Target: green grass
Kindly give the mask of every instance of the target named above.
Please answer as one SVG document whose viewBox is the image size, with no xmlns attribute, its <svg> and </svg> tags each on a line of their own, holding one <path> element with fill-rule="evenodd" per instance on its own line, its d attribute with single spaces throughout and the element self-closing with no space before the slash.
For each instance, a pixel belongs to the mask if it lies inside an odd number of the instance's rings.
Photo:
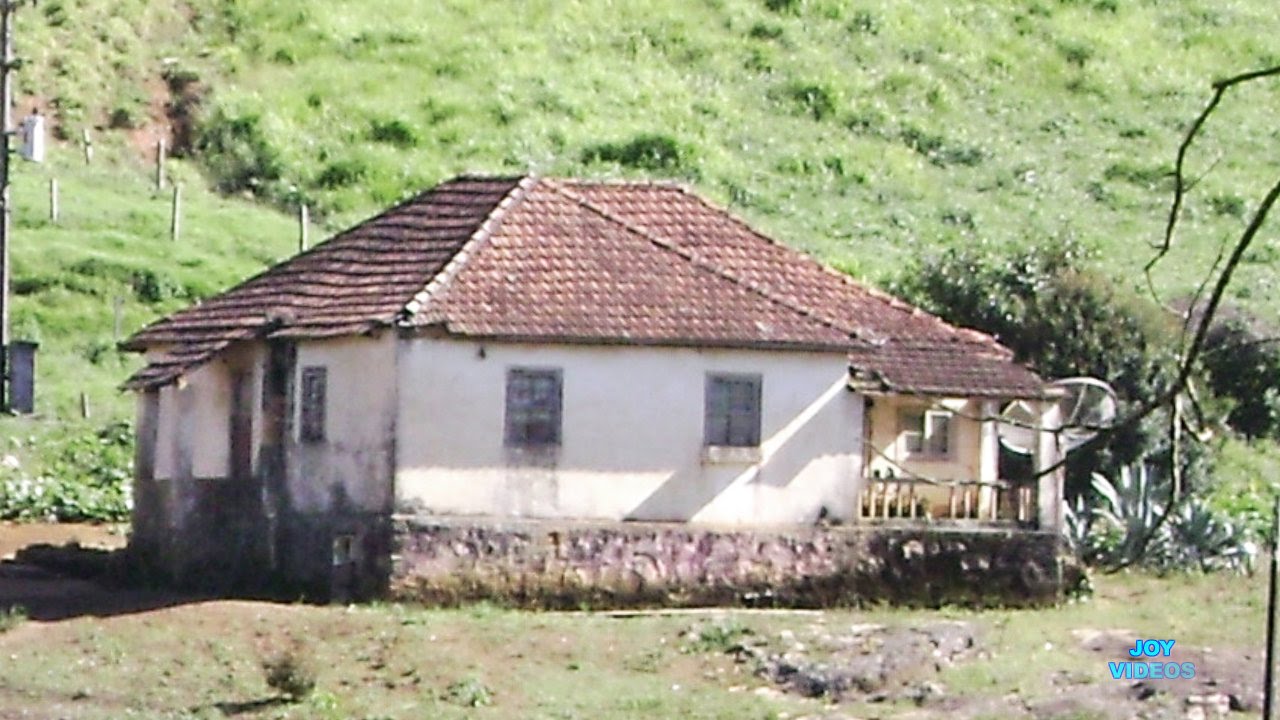
<svg viewBox="0 0 1280 720">
<path fill-rule="evenodd" d="M 0 634 L 0 651 L 10 661 L 0 679 L 0 712 L 19 705 L 37 714 L 55 707 L 66 717 L 217 717 L 238 704 L 243 717 L 644 718 L 760 718 L 811 715 L 822 706 L 796 697 L 762 697 L 753 691 L 766 683 L 714 644 L 702 646 L 689 633 L 709 623 L 752 631 L 752 637 L 776 640 L 785 629 L 802 638 L 815 628 L 838 634 L 854 623 L 916 624 L 951 618 L 973 623 L 986 656 L 968 658 L 940 675 L 950 697 L 969 699 L 1014 694 L 1030 702 L 1055 696 L 1051 677 L 1065 670 L 1099 683 L 1109 682 L 1105 662 L 1113 657 L 1085 650 L 1073 630 L 1127 630 L 1139 637 L 1173 637 L 1182 648 L 1210 646 L 1221 659 L 1258 656 L 1264 613 L 1264 577 L 1182 576 L 1162 579 L 1133 575 L 1098 579 L 1099 594 L 1091 601 L 1042 610 L 988 611 L 837 610 L 815 615 L 756 615 L 731 612 L 722 620 L 684 616 L 644 616 L 621 619 L 591 614 L 528 613 L 488 608 L 432 610 L 394 605 L 342 608 L 231 602 L 199 604 L 105 618 L 88 617 Z M 274 697 L 259 662 L 286 648 L 297 649 L 317 671 L 315 692 L 297 704 L 250 705 Z M 895 705 L 850 703 L 837 711 L 853 716 L 892 717 L 919 711 Z"/>
<path fill-rule="evenodd" d="M 114 352 L 113 304 L 121 297 L 121 333 L 252 273 L 293 250 L 295 230 L 290 217 L 239 198 L 249 194 L 288 211 L 300 199 L 312 204 L 320 236 L 459 171 L 681 179 L 788 244 L 812 252 L 863 279 L 885 284 L 914 258 L 959 243 L 1031 244 L 1070 235 L 1099 250 L 1104 268 L 1121 286 L 1140 287 L 1138 273 L 1162 227 L 1176 142 L 1205 100 L 1210 79 L 1278 61 L 1272 46 L 1280 20 L 1267 0 L 924 2 L 805 0 L 659 0 L 641 5 L 579 1 L 508 4 L 395 0 L 250 3 L 243 0 L 50 0 L 18 13 L 19 111 L 37 104 L 49 114 L 56 134 L 49 166 L 17 165 L 14 252 L 14 337 L 42 342 L 39 409 L 44 417 L 75 418 L 83 391 L 98 418 L 127 415 L 130 405 L 114 388 L 138 362 Z M 1197 184 L 1178 243 L 1156 280 L 1165 296 L 1186 293 L 1225 240 L 1239 232 L 1274 170 L 1276 81 L 1243 88 L 1223 105 L 1189 166 Z M 195 118 L 195 140 L 169 168 L 185 186 L 184 240 L 168 241 L 168 196 L 152 194 L 147 178 L 154 139 L 169 123 L 167 102 Z M 1273 267 L 1280 249 L 1269 235 L 1246 258 L 1231 297 L 1263 315 L 1280 311 Z M 55 228 L 45 218 L 46 183 L 55 175 L 62 184 L 63 222 Z M 86 169 L 78 142 L 85 128 L 93 133 L 97 157 Z M 41 430 L 6 420 L 0 433 L 20 438 Z M 212 185 L 237 189 L 228 200 L 204 189 Z"/>
<path fill-rule="evenodd" d="M 755 0 L 650 3 L 640 6 L 577 2 L 500 5 L 460 1 L 427 7 L 404 0 L 378 0 L 357 10 L 342 3 L 277 3 L 228 11 L 237 27 L 236 54 L 210 101 L 230 117 L 250 117 L 281 163 L 281 179 L 332 212 L 349 218 L 456 172 L 510 170 L 597 176 L 662 176 L 685 180 L 789 242 L 876 279 L 894 274 L 905 260 L 943 245 L 978 241 L 1030 243 L 1071 234 L 1103 249 L 1127 274 L 1139 266 L 1158 235 L 1170 185 L 1167 176 L 1180 132 L 1204 103 L 1209 79 L 1275 61 L 1269 42 L 1280 21 L 1267 3 L 1019 2 L 976 3 L 796 2 L 780 13 Z M 1189 210 L 1184 242 L 1160 279 L 1170 291 L 1187 291 L 1223 235 L 1236 231 L 1271 172 L 1273 84 L 1246 90 L 1224 108 L 1191 165 L 1194 176 L 1214 165 Z M 1275 287 L 1264 271 L 1276 248 L 1255 253 L 1236 294 L 1259 307 L 1276 307 Z M 656 140 L 665 153 L 626 153 Z"/>
<path fill-rule="evenodd" d="M 68 153 L 61 153 L 47 166 L 16 165 L 12 252 L 13 280 L 12 337 L 41 343 L 38 361 L 38 412 L 46 417 L 75 418 L 80 412 L 80 393 L 88 394 L 90 411 L 98 419 L 117 417 L 132 410 L 128 399 L 115 388 L 140 361 L 135 355 L 118 353 L 115 343 L 154 318 L 212 293 L 287 256 L 296 249 L 296 224 L 293 219 L 241 200 L 223 198 L 210 193 L 187 167 L 175 164 L 174 175 L 184 180 L 182 233 L 176 243 L 169 236 L 170 194 L 156 194 L 144 178 L 106 165 L 81 168 Z M 59 178 L 60 220 L 55 226 L 48 218 L 47 186 L 51 176 Z M 10 433 L 22 434 L 23 424 L 10 424 Z M 120 310 L 119 336 L 114 316 L 117 304 Z"/>
</svg>

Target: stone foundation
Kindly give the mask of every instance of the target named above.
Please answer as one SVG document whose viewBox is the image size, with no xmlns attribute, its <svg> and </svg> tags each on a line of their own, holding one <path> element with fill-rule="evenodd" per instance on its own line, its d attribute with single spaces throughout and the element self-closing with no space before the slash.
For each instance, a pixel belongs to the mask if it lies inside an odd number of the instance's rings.
<svg viewBox="0 0 1280 720">
<path fill-rule="evenodd" d="M 975 527 L 809 527 L 744 530 L 671 523 L 600 523 L 413 516 L 393 520 L 391 596 L 397 599 L 447 605 L 480 600 L 527 608 L 616 608 L 658 606 L 771 606 L 807 608 L 856 605 L 881 601 L 910 605 L 1030 606 L 1055 603 L 1062 597 L 1064 582 L 1057 534 L 1015 529 Z"/>
</svg>

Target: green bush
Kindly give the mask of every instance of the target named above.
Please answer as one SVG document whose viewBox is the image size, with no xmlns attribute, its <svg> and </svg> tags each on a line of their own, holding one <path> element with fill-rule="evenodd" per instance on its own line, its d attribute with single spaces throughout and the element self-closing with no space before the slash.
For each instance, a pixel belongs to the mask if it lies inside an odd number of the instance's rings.
<svg viewBox="0 0 1280 720">
<path fill-rule="evenodd" d="M 447 688 L 444 694 L 444 699 L 459 706 L 474 708 L 491 705 L 493 701 L 493 691 L 480 680 L 474 677 L 469 677 L 451 683 Z"/>
<path fill-rule="evenodd" d="M 1157 397 L 1172 381 L 1176 372 L 1178 326 L 1151 302 L 1123 289 L 1102 274 L 1085 266 L 1088 253 L 1075 242 L 1053 242 L 1005 254 L 986 245 L 955 248 L 919 261 L 895 287 L 898 293 L 954 324 L 989 332 L 1046 378 L 1093 376 L 1109 382 L 1119 395 L 1121 415 Z M 1115 431 L 1101 444 L 1072 453 L 1068 466 L 1068 486 L 1072 495 L 1086 491 L 1095 471 L 1114 476 L 1123 468 L 1139 461 L 1157 462 L 1168 455 L 1165 439 L 1166 415 L 1158 411 L 1141 423 Z M 1204 448 L 1190 444 L 1182 455 L 1185 475 L 1191 485 L 1206 472 Z"/>
<path fill-rule="evenodd" d="M 267 139 L 261 127 L 259 115 L 231 115 L 220 109 L 201 125 L 196 144 L 197 155 L 209 172 L 218 190 L 227 193 L 247 191 L 262 195 L 269 185 L 283 176 L 283 164 L 276 149 Z"/>
<path fill-rule="evenodd" d="M 358 159 L 343 159 L 331 163 L 324 168 L 315 180 L 316 185 L 325 189 L 335 189 L 355 185 L 365 178 L 369 172 L 365 163 Z"/>
<path fill-rule="evenodd" d="M 42 520 L 72 522 L 115 522 L 128 520 L 132 507 L 131 489 L 133 442 L 133 428 L 128 422 L 115 422 L 90 431 L 77 430 L 40 439 L 44 465 L 33 472 L 20 466 L 6 464 L 0 468 L 0 520 Z"/>
<path fill-rule="evenodd" d="M 688 163 L 690 151 L 670 136 L 657 134 L 640 134 L 628 141 L 620 143 L 602 143 L 588 147 L 583 154 L 583 162 L 613 162 L 625 167 L 653 171 L 669 171 L 683 168 Z"/>
<path fill-rule="evenodd" d="M 292 647 L 262 661 L 262 667 L 266 684 L 271 688 L 278 691 L 290 701 L 295 702 L 303 699 L 314 691 L 316 684 L 316 672 L 309 658 L 301 647 Z"/>
<path fill-rule="evenodd" d="M 1201 358 L 1213 392 L 1232 403 L 1226 419 L 1232 428 L 1250 438 L 1268 437 L 1280 440 L 1280 343 L 1276 342 L 1277 330 L 1266 326 L 1258 320 L 1233 312 L 1230 317 L 1215 323 L 1206 339 L 1206 349 Z"/>
<path fill-rule="evenodd" d="M 374 119 L 370 124 L 368 135 L 369 139 L 375 142 L 389 144 L 402 149 L 414 147 L 419 143 L 418 133 L 412 126 L 400 119 L 392 119 L 388 120 Z"/>
<path fill-rule="evenodd" d="M 815 83 L 796 83 L 787 87 L 783 95 L 792 102 L 797 111 L 810 117 L 815 120 L 821 121 L 834 115 L 838 107 L 838 93 L 833 89 L 823 84 Z"/>
</svg>

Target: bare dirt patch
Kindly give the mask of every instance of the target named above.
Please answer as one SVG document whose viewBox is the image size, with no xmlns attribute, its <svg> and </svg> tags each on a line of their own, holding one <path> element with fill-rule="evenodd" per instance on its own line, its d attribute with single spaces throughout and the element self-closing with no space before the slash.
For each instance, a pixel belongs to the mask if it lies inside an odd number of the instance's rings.
<svg viewBox="0 0 1280 720">
<path fill-rule="evenodd" d="M 17 550 L 36 544 L 62 545 L 73 543 L 90 548 L 117 549 L 126 545 L 126 526 L 117 524 L 34 523 L 0 522 L 0 560 L 12 559 Z"/>
<path fill-rule="evenodd" d="M 87 553 L 118 550 L 127 544 L 123 525 L 21 523 L 2 523 L 0 527 L 0 609 L 19 608 L 32 619 L 50 621 L 85 615 L 105 616 L 149 610 L 190 601 L 190 596 L 165 590 L 122 587 L 109 577 L 92 579 L 59 572 L 31 564 L 13 561 L 22 551 L 41 546 L 83 550 Z"/>
</svg>

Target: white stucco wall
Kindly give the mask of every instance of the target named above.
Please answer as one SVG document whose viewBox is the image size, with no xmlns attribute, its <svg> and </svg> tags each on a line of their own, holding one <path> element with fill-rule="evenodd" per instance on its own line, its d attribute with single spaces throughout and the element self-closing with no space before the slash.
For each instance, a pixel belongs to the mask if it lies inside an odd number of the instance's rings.
<svg viewBox="0 0 1280 720">
<path fill-rule="evenodd" d="M 289 475 L 289 490 L 295 510 L 306 512 L 323 511 L 344 500 L 353 510 L 390 510 L 392 470 L 395 456 L 394 429 L 396 406 L 395 338 L 390 332 L 377 337 L 348 337 L 299 343 L 293 384 L 294 394 Z M 327 377 L 326 402 L 326 436 L 323 442 L 302 442 L 300 436 L 302 404 L 302 371 L 309 366 L 325 367 Z"/>
<path fill-rule="evenodd" d="M 447 513 L 614 519 L 685 520 L 719 523 L 811 523 L 823 507 L 840 519 L 853 517 L 860 488 L 862 398 L 846 389 L 847 364 L 839 354 L 597 346 L 527 345 L 421 338 L 400 341 L 396 497 L 398 506 Z M 551 464 L 522 462 L 503 445 L 506 371 L 509 367 L 558 368 L 563 372 L 562 443 Z M 709 371 L 762 374 L 762 441 L 759 462 L 704 462 L 704 387 Z"/>
<path fill-rule="evenodd" d="M 231 373 L 234 367 L 250 374 L 255 456 L 260 418 L 261 348 L 256 345 L 246 345 L 229 350 L 184 376 L 176 383 L 160 388 L 160 395 L 154 469 L 156 479 L 224 478 L 230 474 L 230 458 Z M 138 402 L 140 419 L 142 397 L 139 393 Z"/>
</svg>

